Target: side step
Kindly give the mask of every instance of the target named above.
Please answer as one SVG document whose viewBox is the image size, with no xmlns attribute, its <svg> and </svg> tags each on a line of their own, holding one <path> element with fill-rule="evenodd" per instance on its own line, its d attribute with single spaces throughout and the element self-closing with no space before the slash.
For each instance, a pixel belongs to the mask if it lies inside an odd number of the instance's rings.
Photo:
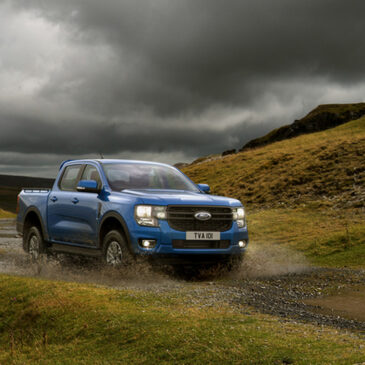
<svg viewBox="0 0 365 365">
<path fill-rule="evenodd" d="M 89 246 L 90 247 L 74 246 L 75 245 L 59 244 L 54 243 L 47 249 L 52 252 L 73 254 L 89 256 L 96 257 L 101 257 L 103 252 L 99 249 L 94 248 Z"/>
</svg>

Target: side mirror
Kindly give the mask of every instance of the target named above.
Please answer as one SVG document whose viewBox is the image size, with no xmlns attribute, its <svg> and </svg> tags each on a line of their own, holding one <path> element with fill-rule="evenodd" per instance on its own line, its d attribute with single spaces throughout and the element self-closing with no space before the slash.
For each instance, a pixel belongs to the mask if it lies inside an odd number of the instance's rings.
<svg viewBox="0 0 365 365">
<path fill-rule="evenodd" d="M 203 192 L 207 194 L 211 193 L 210 192 L 210 186 L 206 184 L 197 184 L 198 188 Z"/>
<path fill-rule="evenodd" d="M 94 180 L 80 180 L 77 186 L 77 191 L 81 192 L 85 192 L 98 193 L 102 190 L 98 188 L 98 183 Z"/>
</svg>

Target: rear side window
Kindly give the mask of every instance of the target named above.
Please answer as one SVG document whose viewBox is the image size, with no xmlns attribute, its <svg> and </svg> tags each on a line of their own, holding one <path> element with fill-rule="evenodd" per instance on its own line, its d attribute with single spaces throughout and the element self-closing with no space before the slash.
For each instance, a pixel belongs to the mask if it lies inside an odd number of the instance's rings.
<svg viewBox="0 0 365 365">
<path fill-rule="evenodd" d="M 66 168 L 62 176 L 59 186 L 61 190 L 74 191 L 76 190 L 77 184 L 79 180 L 78 178 L 80 173 L 81 165 L 73 165 L 66 167 Z"/>
<path fill-rule="evenodd" d="M 86 165 L 86 167 L 82 175 L 81 180 L 95 180 L 98 184 L 99 189 L 101 186 L 101 181 L 100 176 L 98 171 L 95 166 L 90 165 Z"/>
</svg>

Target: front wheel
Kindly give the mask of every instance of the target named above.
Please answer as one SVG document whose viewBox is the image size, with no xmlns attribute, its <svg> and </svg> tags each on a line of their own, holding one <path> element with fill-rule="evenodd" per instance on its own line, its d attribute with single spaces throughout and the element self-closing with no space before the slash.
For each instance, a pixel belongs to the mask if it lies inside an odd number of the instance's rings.
<svg viewBox="0 0 365 365">
<path fill-rule="evenodd" d="M 216 278 L 231 272 L 237 272 L 241 267 L 244 257 L 244 253 L 242 253 L 237 255 L 233 255 L 225 261 L 221 261 L 209 263 L 202 264 L 180 265 L 174 265 L 174 271 L 175 275 L 186 280 L 196 279 L 200 280 L 201 279 Z"/>
<path fill-rule="evenodd" d="M 226 264 L 226 270 L 229 272 L 234 272 L 239 270 L 240 269 L 244 259 L 245 255 L 245 253 L 243 253 L 236 255 L 232 256 L 228 262 Z"/>
<path fill-rule="evenodd" d="M 104 261 L 108 266 L 118 267 L 127 266 L 131 264 L 133 260 L 133 257 L 128 248 L 127 243 L 124 237 L 118 230 L 113 230 L 106 234 L 103 243 L 103 255 Z"/>
<path fill-rule="evenodd" d="M 39 259 L 40 255 L 44 253 L 45 252 L 45 248 L 43 239 L 38 227 L 34 226 L 32 226 L 29 230 L 27 236 L 26 243 L 27 251 L 29 254 L 31 259 L 35 261 Z"/>
</svg>

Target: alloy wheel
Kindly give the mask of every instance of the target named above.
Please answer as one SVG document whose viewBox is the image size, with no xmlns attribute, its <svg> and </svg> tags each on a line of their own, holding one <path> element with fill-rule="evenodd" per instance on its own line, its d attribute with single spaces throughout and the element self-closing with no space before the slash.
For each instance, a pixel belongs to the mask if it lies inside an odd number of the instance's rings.
<svg viewBox="0 0 365 365">
<path fill-rule="evenodd" d="M 38 237 L 36 235 L 32 235 L 29 241 L 29 253 L 32 259 L 37 260 L 39 256 L 40 245 Z"/>
<path fill-rule="evenodd" d="M 107 264 L 115 266 L 116 265 L 120 265 L 122 262 L 122 250 L 120 244 L 116 241 L 112 241 L 109 245 L 106 254 L 106 260 Z"/>
</svg>

